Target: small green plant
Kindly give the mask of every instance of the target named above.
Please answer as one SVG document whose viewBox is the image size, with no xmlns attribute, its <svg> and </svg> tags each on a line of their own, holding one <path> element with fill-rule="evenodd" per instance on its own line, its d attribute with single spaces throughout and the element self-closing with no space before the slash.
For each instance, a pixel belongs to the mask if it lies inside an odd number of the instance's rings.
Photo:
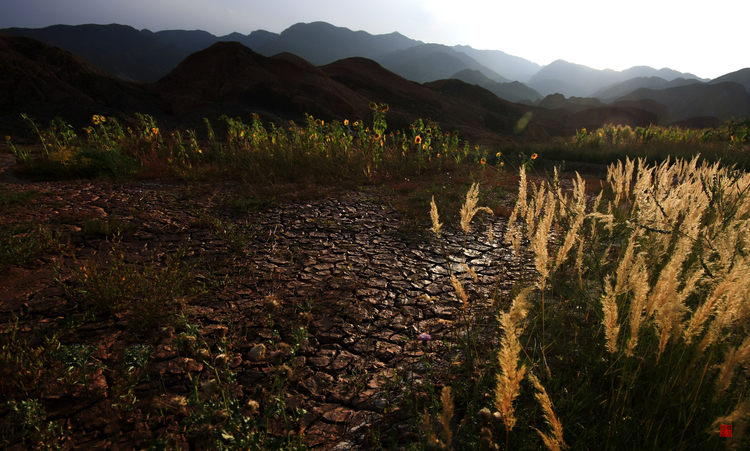
<svg viewBox="0 0 750 451">
<path fill-rule="evenodd" d="M 122 355 L 122 370 L 119 381 L 113 387 L 113 398 L 117 401 L 112 404 L 113 408 L 122 410 L 126 412 L 133 412 L 138 400 L 135 394 L 135 387 L 144 380 L 148 380 L 149 377 L 145 370 L 146 365 L 153 353 L 153 347 L 139 344 L 134 344 L 125 349 Z"/>
<path fill-rule="evenodd" d="M 10 421 L 18 427 L 18 431 L 13 431 L 10 435 L 10 440 L 15 440 L 20 439 L 22 443 L 30 449 L 49 450 L 59 450 L 63 449 L 62 443 L 65 437 L 62 425 L 58 422 L 45 422 L 47 415 L 45 409 L 39 401 L 34 399 L 19 401 L 9 401 L 7 405 L 10 411 Z M 4 440 L 7 445 L 5 436 Z"/>
<path fill-rule="evenodd" d="M 128 222 L 121 221 L 112 215 L 105 220 L 98 218 L 93 218 L 85 219 L 82 228 L 85 234 L 90 235 L 96 235 L 108 237 L 120 235 L 137 229 L 139 225 Z"/>
<path fill-rule="evenodd" d="M 60 249 L 61 243 L 50 228 L 43 224 L 22 223 L 13 225 L 7 228 L 0 226 L 0 242 L 4 242 L 0 249 L 0 271 L 12 266 L 19 265 L 26 265 L 31 263 L 48 252 Z"/>
<path fill-rule="evenodd" d="M 62 379 L 68 386 L 77 385 L 83 385 L 88 388 L 87 366 L 92 357 L 94 350 L 90 345 L 76 344 L 70 345 L 61 345 L 54 351 L 54 356 L 61 366 Z"/>
<path fill-rule="evenodd" d="M 13 143 L 10 136 L 6 134 L 6 143 L 10 148 L 14 156 L 16 163 L 21 165 L 28 166 L 31 164 L 31 155 L 30 151 L 26 149 L 20 148 Z"/>
<path fill-rule="evenodd" d="M 180 315 L 185 305 L 185 297 L 191 293 L 192 269 L 183 263 L 185 252 L 184 248 L 168 255 L 164 264 L 160 265 L 153 259 L 142 266 L 126 262 L 124 252 L 118 245 L 114 244 L 104 265 L 91 260 L 80 262 L 75 259 L 71 271 L 77 282 L 74 286 L 63 285 L 69 295 L 91 305 L 97 313 L 110 314 L 127 311 L 133 314 L 132 327 L 149 328 L 170 321 Z"/>
</svg>

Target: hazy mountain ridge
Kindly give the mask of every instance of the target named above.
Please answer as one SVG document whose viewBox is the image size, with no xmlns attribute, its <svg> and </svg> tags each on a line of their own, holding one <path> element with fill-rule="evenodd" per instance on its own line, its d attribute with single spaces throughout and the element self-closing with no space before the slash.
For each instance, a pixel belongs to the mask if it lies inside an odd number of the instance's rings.
<svg viewBox="0 0 750 451">
<path fill-rule="evenodd" d="M 500 83 L 493 81 L 477 70 L 465 69 L 452 75 L 448 78 L 458 79 L 470 84 L 475 84 L 489 90 L 499 97 L 513 102 L 517 102 L 527 100 L 533 103 L 540 101 L 542 98 L 541 94 L 521 82 L 515 81 L 504 83 Z"/>
<path fill-rule="evenodd" d="M 323 22 L 314 22 L 309 24 L 301 23 L 295 24 L 281 32 L 278 39 L 269 42 L 257 49 L 259 53 L 269 56 L 279 53 L 288 52 L 299 56 L 316 65 L 324 65 L 345 58 L 358 56 L 377 60 L 394 51 L 403 50 L 423 42 L 410 39 L 396 32 L 383 35 L 373 35 L 363 31 L 353 31 L 347 28 L 339 27 Z"/>
<path fill-rule="evenodd" d="M 608 69 L 598 70 L 583 65 L 571 63 L 563 60 L 557 60 L 543 67 L 528 79 L 527 85 L 544 95 L 561 93 L 566 96 L 591 97 L 599 90 L 630 79 L 640 77 L 658 77 L 670 82 L 676 78 L 693 79 L 704 82 L 709 80 L 702 80 L 691 74 L 685 74 L 669 69 L 662 69 L 658 70 L 644 66 L 638 66 L 622 71 L 616 71 Z"/>
<path fill-rule="evenodd" d="M 499 50 L 480 50 L 464 45 L 455 45 L 453 49 L 464 53 L 471 57 L 478 62 L 506 78 L 524 83 L 534 74 L 540 70 L 542 66 L 517 56 L 510 55 Z"/>
<path fill-rule="evenodd" d="M 746 118 L 750 118 L 750 94 L 741 83 L 727 81 L 711 84 L 698 83 L 659 90 L 640 88 L 625 96 L 619 98 L 618 101 L 651 99 L 669 108 L 670 114 L 663 122 L 668 123 L 683 121 L 690 118 L 707 116 L 714 117 L 724 120 Z"/>
<path fill-rule="evenodd" d="M 153 32 L 116 24 L 108 25 L 53 26 L 41 29 L 8 29 L 0 31 L 20 35 L 31 35 L 83 57 L 105 71 L 123 78 L 154 82 L 167 75 L 189 56 L 224 41 L 235 41 L 252 50 L 255 55 L 275 58 L 255 67 L 273 66 L 275 59 L 291 62 L 309 78 L 305 89 L 315 91 L 314 84 L 326 85 L 342 74 L 325 81 L 325 68 L 319 61 L 329 61 L 330 71 L 336 61 L 347 60 L 346 64 L 355 64 L 353 58 L 368 55 L 380 68 L 367 67 L 376 73 L 392 73 L 404 79 L 427 84 L 452 78 L 481 87 L 487 95 L 525 104 L 538 102 L 540 106 L 556 110 L 556 130 L 567 129 L 584 116 L 574 116 L 590 108 L 585 118 L 586 122 L 613 119 L 639 124 L 646 120 L 655 120 L 662 125 L 677 122 L 689 124 L 691 117 L 701 118 L 697 123 L 712 123 L 718 120 L 747 117 L 750 69 L 745 69 L 714 79 L 708 85 L 722 85 L 728 81 L 737 86 L 712 89 L 692 89 L 664 92 L 670 89 L 707 85 L 697 77 L 666 68 L 659 70 L 640 65 L 623 71 L 598 70 L 560 60 L 543 67 L 524 59 L 493 50 L 476 50 L 467 46 L 447 46 L 412 40 L 398 33 L 376 35 L 334 26 L 321 21 L 309 24 L 297 24 L 279 34 L 258 30 L 246 35 L 238 33 L 217 37 L 205 31 L 170 30 Z M 278 95 L 279 105 L 293 105 L 285 111 L 290 113 L 303 105 L 310 105 L 308 113 L 316 111 L 336 117 L 340 115 L 326 108 L 313 109 L 329 100 L 318 100 L 300 91 L 302 85 L 280 83 L 274 83 L 269 98 Z M 425 110 L 411 97 L 418 83 L 412 83 L 400 98 L 411 105 L 412 112 L 403 112 L 404 121 L 413 114 L 434 111 L 433 118 L 451 116 L 434 110 Z M 229 102 L 219 98 L 207 101 L 206 105 L 218 102 L 241 112 L 254 105 L 262 93 L 258 92 L 239 102 Z M 528 78 L 528 84 L 512 81 L 506 75 L 522 77 L 535 67 L 539 70 Z M 363 81 L 349 78 L 345 84 L 350 87 Z M 475 92 L 471 87 L 456 90 L 467 95 Z M 633 114 L 633 107 L 648 114 Z M 455 86 L 441 81 L 440 86 Z M 370 89 L 377 85 L 370 80 Z M 328 85 L 328 94 L 335 96 Z M 263 107 L 273 117 L 271 109 Z M 681 96 L 690 98 L 688 103 Z"/>
<path fill-rule="evenodd" d="M 745 87 L 746 91 L 750 93 L 750 68 L 745 68 L 722 76 L 717 78 L 710 81 L 709 84 L 713 84 L 727 82 L 736 82 L 741 84 Z"/>
<path fill-rule="evenodd" d="M 421 83 L 448 78 L 457 72 L 466 69 L 476 70 L 495 82 L 509 82 L 510 80 L 481 64 L 464 53 L 456 51 L 450 47 L 439 44 L 421 44 L 402 50 L 394 51 L 377 61 L 384 67 L 409 79 Z"/>
<path fill-rule="evenodd" d="M 606 103 L 612 102 L 618 98 L 623 96 L 640 88 L 646 88 L 658 90 L 687 85 L 701 82 L 695 79 L 687 79 L 679 77 L 669 81 L 660 77 L 653 76 L 649 77 L 635 77 L 622 82 L 619 82 L 601 89 L 591 96 L 598 99 Z"/>
</svg>

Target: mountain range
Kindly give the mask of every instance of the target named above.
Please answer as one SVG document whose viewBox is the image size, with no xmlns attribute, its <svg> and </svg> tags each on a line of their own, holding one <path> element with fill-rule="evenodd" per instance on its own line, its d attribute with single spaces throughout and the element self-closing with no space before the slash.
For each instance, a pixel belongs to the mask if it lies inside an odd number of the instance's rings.
<svg viewBox="0 0 750 451">
<path fill-rule="evenodd" d="M 242 115 L 252 110 L 265 114 L 269 120 L 298 119 L 304 114 L 334 118 L 369 119 L 369 101 L 390 103 L 389 118 L 402 125 L 421 116 L 490 140 L 512 132 L 512 123 L 529 111 L 535 116 L 527 134 L 546 136 L 570 133 L 581 126 L 596 127 L 609 121 L 632 125 L 683 123 L 697 117 L 713 122 L 750 116 L 750 68 L 709 80 L 671 70 L 638 66 L 624 71 L 598 70 L 560 60 L 545 66 L 496 50 L 479 50 L 466 46 L 448 46 L 418 42 L 398 33 L 374 35 L 319 22 L 295 25 L 278 34 L 260 30 L 244 35 L 236 32 L 220 38 L 202 30 L 140 31 L 125 25 L 57 25 L 40 29 L 2 28 L 2 76 L 0 116 L 12 114 L 20 108 L 38 111 L 43 118 L 53 112 L 52 104 L 61 112 L 74 104 L 79 111 L 134 113 L 134 109 L 182 124 L 197 123 L 202 115 L 215 116 L 219 113 Z"/>
</svg>

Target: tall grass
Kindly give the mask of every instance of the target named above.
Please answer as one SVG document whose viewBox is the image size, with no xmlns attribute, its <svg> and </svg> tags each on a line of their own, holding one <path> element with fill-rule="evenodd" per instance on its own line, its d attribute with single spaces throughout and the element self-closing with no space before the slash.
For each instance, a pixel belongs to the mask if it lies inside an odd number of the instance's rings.
<svg viewBox="0 0 750 451">
<path fill-rule="evenodd" d="M 461 429 L 467 443 L 481 443 L 493 449 L 534 449 L 537 445 L 510 434 L 523 434 L 528 427 L 517 421 L 522 417 L 548 448 L 657 449 L 712 449 L 723 444 L 732 449 L 748 449 L 744 429 L 750 414 L 746 400 L 750 359 L 750 256 L 746 250 L 750 232 L 750 175 L 718 164 L 698 163 L 698 158 L 665 162 L 655 166 L 628 159 L 608 168 L 609 191 L 591 199 L 580 176 L 572 181 L 572 190 L 563 190 L 559 179 L 532 184 L 521 169 L 518 199 L 504 236 L 517 259 L 528 254 L 536 271 L 506 312 L 500 311 L 497 318 L 503 336 L 495 346 L 498 365 L 483 368 L 497 375 L 492 401 L 475 397 L 457 399 L 456 411 L 465 412 L 456 421 L 463 426 L 471 417 L 480 423 L 483 442 L 467 438 L 471 428 Z M 732 439 L 719 437 L 721 425 L 734 425 Z M 542 412 L 523 394 L 533 386 Z M 542 413 L 552 433 L 542 433 L 536 416 Z M 436 205 L 432 208 L 433 232 L 441 229 Z M 453 385 L 478 385 L 469 379 L 454 379 Z M 468 334 L 482 334 L 478 328 Z"/>
<path fill-rule="evenodd" d="M 739 168 L 750 169 L 750 121 L 727 121 L 718 128 L 691 129 L 674 126 L 667 127 L 650 125 L 646 127 L 635 127 L 616 125 L 605 125 L 594 130 L 580 129 L 570 138 L 540 146 L 529 150 L 549 159 L 573 161 L 581 161 L 605 164 L 612 164 L 627 157 L 645 159 L 653 164 L 676 158 L 689 159 L 697 154 L 701 154 L 701 161 L 720 162 L 728 166 L 735 165 Z"/>
</svg>

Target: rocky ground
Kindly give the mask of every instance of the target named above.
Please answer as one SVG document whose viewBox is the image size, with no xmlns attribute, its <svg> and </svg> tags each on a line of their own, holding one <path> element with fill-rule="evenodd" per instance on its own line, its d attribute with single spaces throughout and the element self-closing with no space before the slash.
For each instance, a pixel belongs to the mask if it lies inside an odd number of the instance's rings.
<svg viewBox="0 0 750 451">
<path fill-rule="evenodd" d="M 525 269 L 501 242 L 505 219 L 478 214 L 464 245 L 464 235 L 447 225 L 442 242 L 394 209 L 394 192 L 378 187 L 354 191 L 312 186 L 287 187 L 274 202 L 253 191 L 253 187 L 228 182 L 194 183 L 167 180 L 26 182 L 5 171 L 0 176 L 0 194 L 31 192 L 27 201 L 1 206 L 0 224 L 41 223 L 55 232 L 61 250 L 0 271 L 0 327 L 6 332 L 17 316 L 20 333 L 37 345 L 57 331 L 64 346 L 89 346 L 94 350 L 85 366 L 69 371 L 84 382 L 51 381 L 27 395 L 41 400 L 47 418 L 63 428 L 63 447 L 79 449 L 144 449 L 158 442 L 197 450 L 222 419 L 205 422 L 204 426 L 186 427 L 185 418 L 195 411 L 184 404 L 196 380 L 203 400 L 210 398 L 221 364 L 235 379 L 222 382 L 222 394 L 236 397 L 244 415 L 255 419 L 275 395 L 289 417 L 298 415 L 292 428 L 311 449 L 362 449 L 413 442 L 418 437 L 398 403 L 421 385 L 429 369 L 439 384 L 451 362 L 460 359 L 460 349 L 453 347 L 467 313 L 474 317 L 505 294 Z M 159 265 L 180 249 L 192 267 L 191 278 L 200 289 L 184 297 L 185 320 L 147 330 L 139 328 L 127 311 L 109 315 L 90 315 L 91 306 L 74 295 L 81 282 L 75 265 L 88 261 L 108 261 L 119 254 L 127 265 Z M 131 388 L 135 401 L 128 410 L 115 406 L 123 391 L 123 351 L 142 344 L 155 350 Z M 18 419 L 0 407 L 0 429 L 12 450 L 30 445 L 20 440 Z M 449 267 L 465 285 L 471 300 L 470 312 L 464 312 L 447 275 Z M 279 420 L 262 426 L 268 433 L 278 433 L 287 427 Z M 494 208 L 512 208 L 512 198 L 491 200 Z M 463 261 L 476 270 L 477 282 L 464 270 Z M 431 342 L 417 340 L 420 333 L 431 334 Z M 4 385 L 22 400 L 16 386 Z"/>
</svg>

